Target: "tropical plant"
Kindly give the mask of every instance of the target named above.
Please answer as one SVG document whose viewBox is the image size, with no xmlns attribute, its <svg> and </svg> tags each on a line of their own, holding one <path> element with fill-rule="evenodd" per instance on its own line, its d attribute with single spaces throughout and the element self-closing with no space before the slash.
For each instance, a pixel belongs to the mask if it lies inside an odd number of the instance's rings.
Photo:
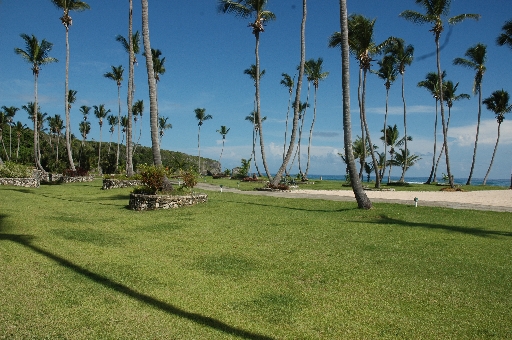
<svg viewBox="0 0 512 340">
<path fill-rule="evenodd" d="M 298 119 L 301 123 L 298 132 L 298 138 L 296 152 L 295 156 L 290 165 L 290 170 L 294 163 L 296 156 L 298 159 L 299 174 L 303 175 L 303 173 L 301 165 L 301 155 L 302 135 L 304 127 L 305 117 L 307 109 L 308 108 L 310 107 L 309 103 L 306 101 L 307 102 L 299 103 L 299 115 Z"/>
<path fill-rule="evenodd" d="M 390 161 L 388 162 L 385 161 L 384 164 L 389 166 L 388 175 L 388 179 L 387 183 L 389 184 L 391 182 L 390 178 L 392 165 L 394 165 L 393 161 L 395 158 L 395 149 L 403 145 L 406 139 L 411 142 L 413 137 L 409 136 L 399 139 L 399 132 L 396 124 L 393 126 L 388 125 L 386 129 L 380 130 L 383 135 L 380 139 L 384 142 L 384 144 L 390 147 L 390 152 L 389 150 L 390 157 Z"/>
<path fill-rule="evenodd" d="M 103 121 L 111 111 L 110 109 L 105 109 L 105 105 L 104 104 L 100 104 L 99 106 L 94 105 L 94 114 L 97 119 L 98 119 L 99 123 L 100 131 L 100 135 L 98 151 L 98 163 L 97 167 L 99 172 L 101 169 L 100 165 L 101 159 L 101 153 L 102 135 L 102 131 Z"/>
<path fill-rule="evenodd" d="M 28 129 L 28 128 L 25 123 L 24 125 L 22 122 L 18 121 L 14 127 L 16 136 L 17 138 L 17 144 L 16 157 L 17 161 L 19 157 L 19 152 L 21 136 L 23 135 L 24 131 Z"/>
<path fill-rule="evenodd" d="M 219 159 L 219 163 L 221 163 L 221 160 L 224 148 L 226 136 L 230 129 L 225 126 L 221 126 L 219 130 L 215 131 L 222 135 L 222 147 Z"/>
<path fill-rule="evenodd" d="M 205 121 L 209 120 L 213 118 L 210 114 L 206 115 L 205 112 L 206 108 L 198 108 L 194 109 L 195 117 L 198 121 L 198 165 L 199 173 L 201 173 L 200 158 L 200 133 L 201 127 Z"/>
<path fill-rule="evenodd" d="M 502 27 L 502 33 L 500 34 L 496 40 L 496 42 L 499 46 L 503 46 L 508 45 L 511 49 L 512 47 L 512 20 L 509 20 L 505 22 L 505 23 Z"/>
<path fill-rule="evenodd" d="M 57 139 L 56 144 L 56 163 L 60 162 L 59 161 L 59 147 L 60 137 L 62 133 L 62 131 L 65 127 L 64 122 L 61 117 L 60 115 L 56 114 L 52 117 L 48 117 L 48 120 L 50 128 L 50 132 L 55 135 Z"/>
<path fill-rule="evenodd" d="M 487 109 L 493 112 L 498 123 L 498 127 L 497 138 L 496 142 L 489 167 L 487 171 L 482 184 L 485 185 L 492 167 L 495 157 L 500 137 L 500 131 L 501 125 L 505 118 L 505 114 L 512 112 L 512 106 L 509 102 L 510 97 L 508 92 L 502 89 L 503 90 L 494 91 L 491 96 L 483 100 L 483 104 L 485 104 Z"/>
<path fill-rule="evenodd" d="M 70 117 L 68 105 L 69 85 L 69 29 L 72 24 L 72 19 L 68 12 L 73 11 L 83 11 L 91 8 L 86 2 L 79 0 L 51 0 L 54 5 L 59 9 L 63 11 L 63 16 L 59 18 L 64 26 L 65 28 L 66 54 L 65 77 L 65 102 L 66 136 L 66 145 L 69 163 L 70 163 L 70 168 L 74 173 L 75 168 L 72 156 L 71 139 Z"/>
<path fill-rule="evenodd" d="M 469 175 L 466 185 L 470 185 L 476 161 L 476 155 L 479 135 L 481 118 L 482 100 L 482 81 L 486 68 L 485 64 L 487 56 L 486 49 L 486 45 L 480 43 L 471 47 L 466 51 L 465 56 L 467 58 L 455 58 L 453 62 L 454 65 L 459 65 L 475 70 L 475 76 L 473 86 L 473 93 L 478 95 L 478 109 L 476 133 L 471 169 Z"/>
<path fill-rule="evenodd" d="M 107 120 L 110 127 L 109 131 L 111 135 L 110 134 L 110 138 L 109 145 L 108 154 L 110 154 L 110 150 L 113 133 L 115 132 L 115 128 L 119 123 L 119 119 L 118 117 L 113 115 L 109 115 L 108 117 L 107 115 Z"/>
<path fill-rule="evenodd" d="M 111 66 L 112 71 L 104 74 L 104 77 L 115 81 L 118 89 L 118 123 L 117 127 L 118 135 L 117 149 L 116 158 L 116 172 L 117 172 L 119 164 L 120 142 L 120 133 L 121 111 L 120 89 L 123 79 L 123 74 L 124 70 L 121 64 L 117 67 Z"/>
<path fill-rule="evenodd" d="M 254 161 L 255 167 L 259 177 L 261 177 L 261 173 L 259 169 L 256 161 L 255 152 L 255 148 L 257 136 L 259 132 L 259 125 L 257 124 L 258 120 L 262 122 L 264 122 L 267 118 L 266 116 L 260 119 L 257 118 L 257 112 L 252 110 L 251 114 L 245 117 L 245 120 L 250 122 L 251 123 L 253 127 L 252 132 L 252 158 L 250 159 L 254 159 Z"/>
<path fill-rule="evenodd" d="M 160 144 L 161 142 L 161 141 L 165 131 L 172 128 L 172 124 L 168 123 L 168 117 L 160 117 L 158 118 L 159 122 L 159 128 Z"/>
<path fill-rule="evenodd" d="M 286 88 L 288 89 L 289 95 L 288 105 L 286 117 L 285 130 L 284 140 L 283 151 L 283 162 L 285 158 L 286 149 L 286 145 L 288 129 L 288 125 L 289 115 L 291 103 L 294 84 L 294 77 L 292 80 L 292 77 L 286 73 L 282 73 L 283 78 L 280 83 L 282 85 Z"/>
<path fill-rule="evenodd" d="M 390 160 L 390 161 L 394 166 L 398 166 L 401 167 L 403 172 L 407 170 L 409 168 L 417 163 L 417 162 L 422 159 L 417 155 L 413 154 L 411 156 L 409 150 L 406 151 L 405 149 L 400 149 L 395 155 L 394 159 Z"/>
<path fill-rule="evenodd" d="M 403 11 L 400 16 L 416 24 L 429 24 L 434 25 L 430 31 L 433 32 L 436 46 L 436 53 L 438 80 L 438 88 L 442 90 L 442 76 L 440 58 L 440 46 L 439 42 L 442 31 L 444 30 L 443 19 L 448 16 L 450 8 L 451 0 L 415 0 L 416 4 L 420 5 L 425 11 L 425 13 L 409 10 Z M 445 153 L 447 172 L 450 187 L 454 187 L 453 177 L 451 173 L 450 164 L 446 121 L 444 111 L 443 100 L 443 91 L 440 91 L 441 115 Z M 481 17 L 477 14 L 461 14 L 456 16 L 448 18 L 448 23 L 452 25 L 459 23 L 469 18 L 477 20 Z"/>
<path fill-rule="evenodd" d="M 25 42 L 25 50 L 19 48 L 15 48 L 15 53 L 21 56 L 26 61 L 32 65 L 32 70 L 34 77 L 34 96 L 35 98 L 33 104 L 32 112 L 37 112 L 38 104 L 38 92 L 37 90 L 38 78 L 41 66 L 58 61 L 58 60 L 48 55 L 54 45 L 44 39 L 39 43 L 38 39 L 34 35 L 30 36 L 26 34 L 22 34 L 20 35 Z M 34 114 L 34 159 L 36 167 L 43 171 L 42 165 L 40 164 L 39 149 L 38 127 L 37 114 Z"/>
<path fill-rule="evenodd" d="M 136 147 L 138 144 L 140 140 L 142 132 L 142 118 L 144 109 L 144 105 L 143 100 L 137 100 L 133 105 L 132 110 L 134 121 L 136 124 L 138 120 L 139 115 L 141 121 L 139 125 L 139 136 L 133 150 L 133 153 L 135 153 Z"/>
<path fill-rule="evenodd" d="M 9 158 L 13 157 L 12 156 L 12 127 L 14 124 L 14 117 L 19 108 L 12 106 L 8 107 L 4 106 L 2 106 L 2 110 L 4 110 L 5 117 L 8 125 L 9 125 L 9 138 L 10 142 L 9 149 Z"/>
<path fill-rule="evenodd" d="M 260 33 L 264 32 L 264 22 L 277 19 L 274 13 L 266 9 L 267 0 L 240 0 L 236 1 L 232 0 L 219 0 L 219 10 L 224 13 L 231 13 L 237 16 L 244 18 L 254 17 L 254 21 L 249 24 L 255 37 L 256 42 L 255 53 L 256 80 L 255 87 L 256 88 L 255 95 L 257 117 L 260 117 L 260 66 L 259 49 Z M 261 154 L 265 171 L 269 179 L 272 178 L 267 165 L 264 146 L 263 133 L 261 127 L 261 121 L 257 121 L 260 128 L 259 134 L 260 138 L 260 142 Z"/>
<path fill-rule="evenodd" d="M 0 141 L 2 144 L 6 158 L 9 162 L 9 159 L 10 161 L 9 154 L 6 149 L 3 138 L 3 126 L 7 124 L 7 118 L 4 112 L 0 111 Z"/>
</svg>

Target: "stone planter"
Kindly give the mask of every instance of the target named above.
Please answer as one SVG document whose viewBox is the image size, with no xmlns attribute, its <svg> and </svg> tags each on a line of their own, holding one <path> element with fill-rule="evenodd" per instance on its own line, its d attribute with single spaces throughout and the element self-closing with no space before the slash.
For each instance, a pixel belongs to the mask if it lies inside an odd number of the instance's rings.
<svg viewBox="0 0 512 340">
<path fill-rule="evenodd" d="M 130 193 L 129 208 L 132 210 L 140 211 L 147 210 L 170 209 L 193 205 L 201 203 L 206 203 L 208 199 L 208 195 L 204 194 L 194 194 L 181 196 L 167 195 L 156 195 L 136 194 Z"/>
<path fill-rule="evenodd" d="M 109 179 L 103 179 L 103 185 L 101 189 L 104 190 L 129 187 L 138 186 L 142 185 L 142 182 L 139 180 L 129 180 Z"/>
<path fill-rule="evenodd" d="M 0 178 L 0 185 L 8 185 L 25 187 L 38 188 L 40 185 L 40 180 L 37 178 Z"/>
</svg>

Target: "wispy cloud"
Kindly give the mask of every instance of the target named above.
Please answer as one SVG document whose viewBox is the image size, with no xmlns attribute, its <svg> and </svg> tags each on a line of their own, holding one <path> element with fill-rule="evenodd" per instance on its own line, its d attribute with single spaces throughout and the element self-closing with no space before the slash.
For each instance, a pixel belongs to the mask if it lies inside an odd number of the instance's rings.
<svg viewBox="0 0 512 340">
<path fill-rule="evenodd" d="M 454 143 L 464 147 L 474 145 L 476 133 L 476 124 L 472 125 L 468 125 L 457 127 L 449 128 L 449 135 L 455 139 Z M 481 121 L 478 144 L 481 145 L 494 145 L 496 142 L 498 125 L 496 121 L 491 119 Z M 512 144 L 512 122 L 505 120 L 501 125 L 500 145 L 508 144 Z"/>
<path fill-rule="evenodd" d="M 407 114 L 430 113 L 435 112 L 435 106 L 421 105 L 413 105 L 405 107 Z M 388 109 L 388 114 L 393 115 L 403 115 L 403 106 L 389 106 Z M 385 114 L 385 107 L 368 107 L 366 110 L 367 113 L 376 114 Z"/>
</svg>

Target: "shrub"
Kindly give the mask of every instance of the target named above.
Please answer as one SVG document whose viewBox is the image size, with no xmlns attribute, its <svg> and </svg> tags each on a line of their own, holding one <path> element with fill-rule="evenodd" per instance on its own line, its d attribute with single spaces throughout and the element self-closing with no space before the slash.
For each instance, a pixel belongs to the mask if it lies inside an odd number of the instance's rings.
<svg viewBox="0 0 512 340">
<path fill-rule="evenodd" d="M 28 178 L 32 177 L 32 169 L 24 165 L 9 161 L 8 161 L 1 165 L 0 166 L 0 177 L 3 178 Z"/>
<path fill-rule="evenodd" d="M 197 178 L 197 174 L 193 173 L 195 172 L 188 171 L 190 172 L 186 172 L 182 175 L 183 181 L 183 187 L 191 189 L 192 188 L 196 185 L 198 181 Z"/>
<path fill-rule="evenodd" d="M 83 177 L 88 175 L 88 171 L 87 170 L 83 168 L 77 167 L 75 171 L 68 169 L 64 170 L 63 175 L 69 177 Z"/>
<path fill-rule="evenodd" d="M 139 166 L 139 171 L 141 178 L 141 180 L 148 194 L 155 194 L 163 187 L 164 181 L 166 178 L 166 172 L 164 166 L 157 166 L 144 164 Z"/>
</svg>

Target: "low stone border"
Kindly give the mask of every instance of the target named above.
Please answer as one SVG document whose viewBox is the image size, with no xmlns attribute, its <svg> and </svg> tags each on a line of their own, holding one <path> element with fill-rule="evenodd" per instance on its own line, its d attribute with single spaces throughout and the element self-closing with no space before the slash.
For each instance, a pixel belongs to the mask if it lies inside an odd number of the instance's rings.
<svg viewBox="0 0 512 340">
<path fill-rule="evenodd" d="M 90 175 L 91 176 L 75 176 L 77 177 L 62 176 L 59 181 L 61 183 L 76 183 L 87 182 L 91 182 L 94 180 L 94 176 Z"/>
<path fill-rule="evenodd" d="M 34 188 L 38 188 L 40 185 L 40 180 L 37 178 L 0 178 L 0 185 L 8 185 L 26 187 Z"/>
<path fill-rule="evenodd" d="M 109 179 L 103 179 L 103 185 L 101 189 L 105 190 L 130 187 L 143 185 L 141 184 L 143 183 L 139 180 L 129 180 Z"/>
<path fill-rule="evenodd" d="M 189 206 L 201 203 L 206 203 L 208 199 L 208 195 L 204 194 L 193 194 L 185 196 L 159 195 L 155 195 L 137 194 L 130 193 L 129 207 L 131 210 L 142 211 L 146 210 L 169 209 L 177 208 L 185 206 Z"/>
</svg>

